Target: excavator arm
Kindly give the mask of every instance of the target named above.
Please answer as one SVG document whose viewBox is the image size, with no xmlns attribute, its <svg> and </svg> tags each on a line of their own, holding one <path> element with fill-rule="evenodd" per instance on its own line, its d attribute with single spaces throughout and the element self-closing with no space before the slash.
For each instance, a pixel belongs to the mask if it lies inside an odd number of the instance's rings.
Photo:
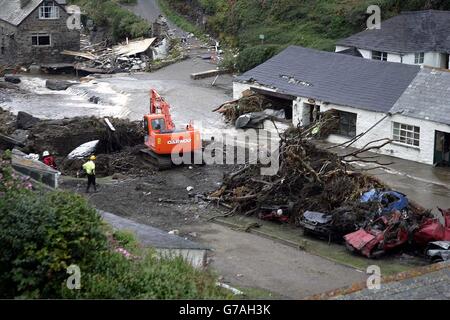
<svg viewBox="0 0 450 320">
<path fill-rule="evenodd" d="M 159 94 L 155 89 L 151 89 L 150 113 L 151 114 L 162 114 L 164 117 L 165 122 L 167 130 L 171 131 L 175 130 L 175 125 L 173 122 L 170 112 L 170 106 Z"/>
</svg>

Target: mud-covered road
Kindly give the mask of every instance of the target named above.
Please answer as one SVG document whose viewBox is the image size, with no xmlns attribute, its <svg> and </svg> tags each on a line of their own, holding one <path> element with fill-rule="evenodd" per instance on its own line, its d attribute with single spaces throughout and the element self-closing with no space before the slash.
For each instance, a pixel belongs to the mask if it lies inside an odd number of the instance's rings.
<svg viewBox="0 0 450 320">
<path fill-rule="evenodd" d="M 114 213 L 140 223 L 157 227 L 167 231 L 177 230 L 181 236 L 206 245 L 212 249 L 209 255 L 209 266 L 221 277 L 222 281 L 245 290 L 264 292 L 261 297 L 270 298 L 270 292 L 274 298 L 291 299 L 301 299 L 316 294 L 364 281 L 366 275 L 354 269 L 256 235 L 234 230 L 227 227 L 210 222 L 210 218 L 225 214 L 227 211 L 195 198 L 196 194 L 208 193 L 219 187 L 224 172 L 233 168 L 225 166 L 195 166 L 191 169 L 182 166 L 166 172 L 149 172 L 149 176 L 122 180 L 100 179 L 99 191 L 85 196 L 96 208 Z M 85 180 L 65 179 L 61 186 L 66 189 L 84 194 Z M 190 193 L 186 190 L 189 185 L 194 188 Z"/>
</svg>

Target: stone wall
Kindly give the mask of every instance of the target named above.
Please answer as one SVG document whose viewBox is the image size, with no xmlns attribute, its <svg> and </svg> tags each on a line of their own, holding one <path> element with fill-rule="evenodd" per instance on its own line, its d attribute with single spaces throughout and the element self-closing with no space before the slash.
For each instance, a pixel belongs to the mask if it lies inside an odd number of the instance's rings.
<svg viewBox="0 0 450 320">
<path fill-rule="evenodd" d="M 13 35 L 15 36 L 17 28 L 3 21 L 0 21 L 0 65 L 6 65 L 10 64 L 13 60 L 15 55 L 16 50 L 14 39 L 10 37 Z"/>
<path fill-rule="evenodd" d="M 74 58 L 62 55 L 59 53 L 64 50 L 74 50 L 76 51 L 80 49 L 80 33 L 76 30 L 69 30 L 67 26 L 67 21 L 69 16 L 61 5 L 59 12 L 59 19 L 39 19 L 39 7 L 35 10 L 17 27 L 12 26 L 4 22 L 0 21 L 0 26 L 4 27 L 8 25 L 8 32 L 13 32 L 14 36 L 5 42 L 5 54 L 0 56 L 0 64 L 32 64 L 30 63 L 45 64 L 67 62 L 72 62 Z M 32 46 L 32 35 L 37 33 L 48 34 L 51 38 L 51 44 L 48 46 Z"/>
</svg>

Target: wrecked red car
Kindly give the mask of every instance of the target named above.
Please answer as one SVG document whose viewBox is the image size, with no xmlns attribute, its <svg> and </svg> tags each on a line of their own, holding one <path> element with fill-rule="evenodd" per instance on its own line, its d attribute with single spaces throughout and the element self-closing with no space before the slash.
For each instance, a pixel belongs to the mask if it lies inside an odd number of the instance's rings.
<svg viewBox="0 0 450 320">
<path fill-rule="evenodd" d="M 433 219 L 425 219 L 422 223 L 419 228 L 414 235 L 414 242 L 418 245 L 424 247 L 431 242 L 442 241 L 450 241 L 450 209 L 444 210 L 439 208 L 444 218 L 444 225 L 437 218 Z"/>
<path fill-rule="evenodd" d="M 408 230 L 403 223 L 403 216 L 399 211 L 395 211 L 390 215 L 381 217 L 371 223 L 368 227 L 349 234 L 344 237 L 346 244 L 350 251 L 359 253 L 369 258 L 375 258 L 382 255 L 386 252 L 399 247 L 408 242 L 409 234 Z"/>
</svg>

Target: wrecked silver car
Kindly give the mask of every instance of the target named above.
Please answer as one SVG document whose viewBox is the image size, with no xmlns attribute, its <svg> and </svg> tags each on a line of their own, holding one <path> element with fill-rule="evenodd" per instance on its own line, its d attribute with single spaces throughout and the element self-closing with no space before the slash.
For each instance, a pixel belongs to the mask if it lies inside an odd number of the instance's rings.
<svg viewBox="0 0 450 320">
<path fill-rule="evenodd" d="M 427 257 L 434 263 L 436 263 L 450 260 L 450 241 L 437 241 L 435 242 L 430 242 L 428 245 L 426 252 Z"/>
</svg>

